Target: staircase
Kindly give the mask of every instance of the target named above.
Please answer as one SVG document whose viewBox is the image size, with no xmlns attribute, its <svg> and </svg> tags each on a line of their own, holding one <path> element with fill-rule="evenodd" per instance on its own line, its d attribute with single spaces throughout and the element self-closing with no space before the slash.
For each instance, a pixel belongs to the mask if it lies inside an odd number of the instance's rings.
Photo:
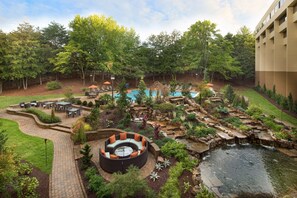
<svg viewBox="0 0 297 198">
<path fill-rule="evenodd" d="M 59 124 L 50 128 L 53 130 L 54 130 L 67 133 L 72 133 L 72 130 L 70 126 L 62 125 L 63 124 Z"/>
</svg>

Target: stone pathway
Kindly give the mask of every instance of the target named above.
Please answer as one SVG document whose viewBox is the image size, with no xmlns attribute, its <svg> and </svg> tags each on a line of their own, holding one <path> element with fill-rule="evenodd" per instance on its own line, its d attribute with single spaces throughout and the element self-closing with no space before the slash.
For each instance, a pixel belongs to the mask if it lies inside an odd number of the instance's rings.
<svg viewBox="0 0 297 198">
<path fill-rule="evenodd" d="M 52 172 L 50 176 L 49 197 L 52 198 L 79 198 L 86 197 L 86 194 L 81 184 L 80 178 L 76 169 L 73 150 L 73 143 L 70 138 L 70 134 L 59 132 L 49 129 L 42 129 L 38 127 L 35 123 L 33 119 L 15 115 L 10 115 L 1 110 L 0 117 L 12 120 L 18 122 L 21 131 L 29 135 L 35 136 L 43 138 L 49 139 L 53 141 L 54 147 L 54 154 Z"/>
</svg>

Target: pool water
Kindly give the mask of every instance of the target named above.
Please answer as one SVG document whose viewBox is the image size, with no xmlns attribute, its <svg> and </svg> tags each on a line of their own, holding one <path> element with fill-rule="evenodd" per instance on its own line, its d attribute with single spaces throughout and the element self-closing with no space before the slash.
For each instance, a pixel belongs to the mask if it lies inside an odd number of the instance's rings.
<svg viewBox="0 0 297 198">
<path fill-rule="evenodd" d="M 252 197 L 259 195 L 268 195 L 268 197 L 278 197 L 283 194 L 286 194 L 290 188 L 297 188 L 297 161 L 275 150 L 264 148 L 260 146 L 249 145 L 245 146 L 237 145 L 233 147 L 223 147 L 211 152 L 210 156 L 206 157 L 200 165 L 202 179 L 205 185 L 222 197 L 231 197 L 235 195 L 252 195 Z"/>
<path fill-rule="evenodd" d="M 132 98 L 130 99 L 134 101 L 136 100 L 136 96 L 139 92 L 139 90 L 132 90 L 128 93 L 127 92 L 127 96 L 130 98 Z M 181 91 L 177 91 L 173 93 L 168 94 L 171 96 L 182 96 L 182 95 Z M 191 91 L 190 93 L 192 97 L 196 97 L 197 93 L 198 92 Z M 154 89 L 152 92 L 152 97 L 156 97 L 157 93 L 156 89 L 155 91 Z M 145 90 L 146 95 L 149 96 L 149 90 L 147 90 L 149 89 Z M 119 94 L 115 94 L 115 98 L 117 98 L 121 95 Z"/>
</svg>

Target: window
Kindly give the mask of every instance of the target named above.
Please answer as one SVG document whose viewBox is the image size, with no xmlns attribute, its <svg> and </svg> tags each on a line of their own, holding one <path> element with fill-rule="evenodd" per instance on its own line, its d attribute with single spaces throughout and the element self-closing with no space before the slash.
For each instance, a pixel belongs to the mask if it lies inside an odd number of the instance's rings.
<svg viewBox="0 0 297 198">
<path fill-rule="evenodd" d="M 272 33 L 274 30 L 274 26 L 272 26 L 269 28 L 269 32 Z"/>
<path fill-rule="evenodd" d="M 293 13 L 296 13 L 297 11 L 297 4 L 296 4 L 293 9 Z"/>
<path fill-rule="evenodd" d="M 283 34 L 283 38 L 287 38 L 287 31 L 285 31 L 281 34 Z"/>
</svg>

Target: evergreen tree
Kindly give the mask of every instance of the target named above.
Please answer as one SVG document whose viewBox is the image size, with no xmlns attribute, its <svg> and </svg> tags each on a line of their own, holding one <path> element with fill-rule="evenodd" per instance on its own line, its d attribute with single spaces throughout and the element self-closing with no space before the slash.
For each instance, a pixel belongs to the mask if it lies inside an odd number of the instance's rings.
<svg viewBox="0 0 297 198">
<path fill-rule="evenodd" d="M 88 168 L 91 164 L 91 160 L 93 156 L 93 154 L 90 154 L 91 150 L 91 146 L 89 144 L 85 144 L 84 148 L 81 151 L 80 149 L 80 154 L 82 154 L 83 155 L 82 160 L 83 164 L 83 168 Z"/>
</svg>

